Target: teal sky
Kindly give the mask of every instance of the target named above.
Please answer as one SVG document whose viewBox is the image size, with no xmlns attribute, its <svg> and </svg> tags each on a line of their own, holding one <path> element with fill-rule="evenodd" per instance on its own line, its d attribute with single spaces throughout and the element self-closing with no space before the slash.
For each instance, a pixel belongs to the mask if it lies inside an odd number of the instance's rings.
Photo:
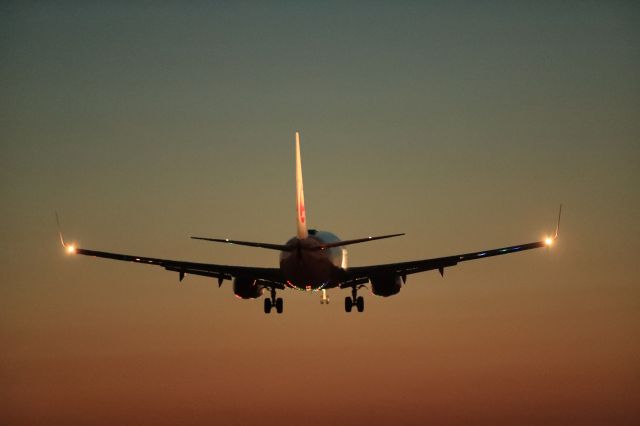
<svg viewBox="0 0 640 426">
<path fill-rule="evenodd" d="M 198 2 L 67 2 L 1 2 L 0 8 L 0 424 L 100 424 L 324 424 L 328 423 L 411 424 L 636 424 L 640 418 L 640 268 L 634 256 L 640 252 L 640 54 L 639 7 L 633 2 Z M 554 229 L 558 205 L 565 204 L 558 247 L 460 265 L 445 272 L 413 275 L 398 296 L 383 300 L 365 292 L 368 310 L 362 315 L 343 313 L 343 291 L 331 291 L 332 304 L 321 307 L 318 294 L 284 292 L 285 314 L 264 316 L 260 301 L 236 301 L 227 282 L 220 290 L 212 279 L 188 277 L 180 287 L 176 275 L 160 269 L 87 258 L 67 258 L 59 248 L 53 211 L 60 212 L 65 235 L 84 247 L 157 257 L 247 265 L 276 266 L 274 252 L 195 242 L 189 234 L 282 243 L 295 234 L 294 130 L 301 130 L 307 216 L 311 226 L 349 238 L 405 231 L 403 238 L 354 246 L 349 251 L 350 264 L 359 265 L 434 257 L 537 240 Z"/>
</svg>

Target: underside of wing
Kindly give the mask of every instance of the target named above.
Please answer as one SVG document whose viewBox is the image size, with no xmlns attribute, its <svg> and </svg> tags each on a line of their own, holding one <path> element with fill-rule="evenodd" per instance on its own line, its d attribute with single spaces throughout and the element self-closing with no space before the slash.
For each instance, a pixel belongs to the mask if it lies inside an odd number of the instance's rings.
<svg viewBox="0 0 640 426">
<path fill-rule="evenodd" d="M 65 245 L 69 253 L 144 264 L 160 266 L 169 271 L 178 272 L 181 281 L 187 274 L 204 276 L 216 278 L 220 284 L 224 280 L 230 280 L 236 278 L 247 280 L 259 281 L 263 287 L 284 288 L 284 283 L 279 269 L 275 268 L 250 267 L 244 266 L 224 265 L 190 262 L 166 259 L 147 257 L 85 249 L 73 246 Z"/>
<path fill-rule="evenodd" d="M 388 296 L 398 293 L 401 287 L 406 281 L 407 275 L 433 270 L 438 270 L 443 277 L 445 268 L 454 266 L 461 262 L 515 253 L 540 248 L 552 246 L 558 238 L 562 204 L 559 211 L 555 234 L 542 240 L 504 247 L 443 257 L 404 262 L 348 268 L 345 272 L 344 279 L 340 284 L 340 288 L 354 288 L 370 281 L 373 294 Z"/>
<path fill-rule="evenodd" d="M 404 262 L 350 268 L 347 272 L 355 277 L 359 277 L 390 273 L 398 275 L 406 275 L 438 269 L 438 270 L 457 265 L 460 262 L 513 253 L 538 248 L 544 247 L 548 245 L 546 241 L 535 242 L 475 252 L 436 258 Z"/>
<path fill-rule="evenodd" d="M 437 270 L 444 276 L 444 269 L 456 265 L 461 262 L 514 253 L 539 248 L 550 246 L 553 240 L 545 239 L 545 240 L 522 244 L 499 248 L 443 257 L 405 262 L 376 265 L 349 268 L 346 272 L 345 280 L 339 286 L 343 288 L 351 287 L 370 282 L 374 295 L 388 296 L 398 293 L 401 287 L 406 281 L 407 275 L 433 270 Z"/>
</svg>

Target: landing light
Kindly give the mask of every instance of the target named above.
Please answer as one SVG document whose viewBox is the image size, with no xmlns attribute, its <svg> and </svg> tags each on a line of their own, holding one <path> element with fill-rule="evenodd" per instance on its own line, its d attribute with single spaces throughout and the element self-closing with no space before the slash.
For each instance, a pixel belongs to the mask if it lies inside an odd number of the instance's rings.
<svg viewBox="0 0 640 426">
<path fill-rule="evenodd" d="M 75 254 L 76 252 L 76 246 L 73 244 L 66 246 L 66 250 L 68 254 Z"/>
<path fill-rule="evenodd" d="M 544 241 L 546 246 L 550 246 L 552 245 L 554 240 L 550 237 L 546 237 Z"/>
</svg>

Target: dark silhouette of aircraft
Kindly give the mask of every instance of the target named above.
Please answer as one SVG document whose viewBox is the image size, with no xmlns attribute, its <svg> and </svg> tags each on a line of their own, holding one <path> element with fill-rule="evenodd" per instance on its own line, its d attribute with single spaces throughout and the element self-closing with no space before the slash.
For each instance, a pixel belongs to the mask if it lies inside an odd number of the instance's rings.
<svg viewBox="0 0 640 426">
<path fill-rule="evenodd" d="M 326 290 L 334 288 L 351 289 L 351 296 L 345 297 L 345 310 L 350 313 L 355 305 L 358 312 L 364 311 L 364 298 L 358 295 L 358 290 L 369 283 L 373 294 L 386 297 L 398 294 L 408 275 L 437 269 L 443 277 L 445 268 L 454 266 L 461 262 L 520 252 L 527 250 L 551 246 L 558 237 L 562 205 L 559 213 L 555 234 L 539 241 L 480 251 L 436 258 L 368 266 L 348 267 L 345 246 L 404 235 L 398 234 L 375 236 L 349 240 L 341 240 L 332 233 L 308 228 L 304 200 L 299 133 L 296 132 L 296 191 L 297 235 L 283 244 L 275 244 L 203 237 L 190 237 L 199 240 L 276 250 L 280 252 L 279 268 L 272 268 L 211 264 L 172 260 L 92 250 L 66 243 L 60 233 L 61 243 L 68 253 L 160 266 L 169 271 L 178 273 L 180 282 L 187 274 L 216 278 L 220 287 L 225 280 L 232 280 L 234 294 L 241 299 L 253 299 L 261 297 L 265 289 L 269 291 L 269 297 L 264 298 L 264 312 L 269 313 L 274 306 L 278 314 L 283 312 L 283 299 L 276 296 L 276 291 L 288 288 L 304 291 L 322 291 L 321 303 L 329 303 Z"/>
</svg>

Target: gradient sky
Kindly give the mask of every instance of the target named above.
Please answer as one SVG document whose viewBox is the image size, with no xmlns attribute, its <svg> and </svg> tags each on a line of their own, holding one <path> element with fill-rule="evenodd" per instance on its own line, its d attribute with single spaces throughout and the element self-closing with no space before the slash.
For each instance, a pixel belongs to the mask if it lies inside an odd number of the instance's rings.
<svg viewBox="0 0 640 426">
<path fill-rule="evenodd" d="M 58 424 L 430 424 L 638 424 L 640 420 L 640 194 L 640 9 L 635 2 L 254 2 L 137 2 L 4 2 L 0 6 L 0 423 L 9 425 Z M 436 272 L 413 275 L 399 295 L 383 300 L 363 291 L 368 306 L 364 314 L 344 314 L 341 290 L 330 291 L 331 305 L 321 307 L 319 294 L 284 292 L 285 314 L 264 316 L 261 300 L 237 301 L 227 281 L 220 290 L 213 280 L 190 276 L 179 286 L 177 275 L 158 268 L 64 255 L 58 243 L 53 210 L 60 212 L 65 233 L 84 247 L 158 257 L 247 265 L 276 266 L 274 252 L 195 242 L 189 234 L 283 243 L 295 233 L 294 130 L 301 130 L 307 213 L 310 224 L 347 238 L 406 231 L 405 237 L 350 247 L 350 265 L 428 258 L 536 240 L 554 229 L 558 205 L 564 203 L 561 239 L 555 248 L 468 263 L 446 270 L 444 281 Z"/>
</svg>

